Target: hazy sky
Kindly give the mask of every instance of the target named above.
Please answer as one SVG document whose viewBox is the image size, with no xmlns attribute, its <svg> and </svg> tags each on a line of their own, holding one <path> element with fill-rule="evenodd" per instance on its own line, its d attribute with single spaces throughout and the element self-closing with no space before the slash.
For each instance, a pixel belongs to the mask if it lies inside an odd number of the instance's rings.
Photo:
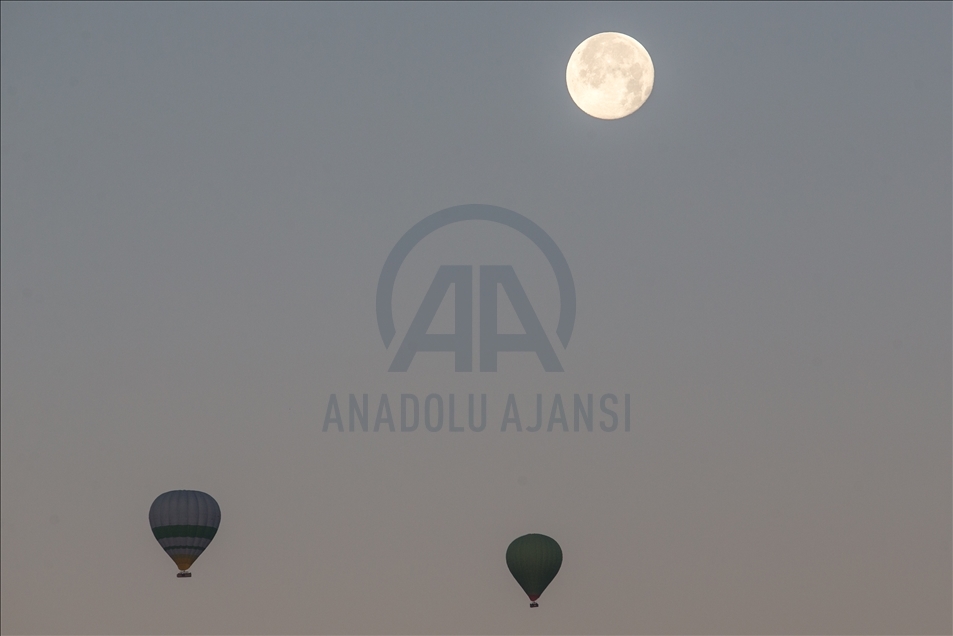
<svg viewBox="0 0 953 636">
<path fill-rule="evenodd" d="M 2 462 L 2 632 L 7 633 L 528 633 L 947 634 L 953 631 L 951 334 L 953 330 L 951 4 L 78 4 L 2 3 L 2 132 Z M 532 353 L 500 353 L 498 372 L 454 372 L 452 353 L 419 353 L 405 374 L 387 369 L 440 265 L 512 265 L 565 371 L 546 373 Z M 551 236 L 569 263 L 577 294 L 576 322 L 567 348 L 555 336 L 560 297 L 550 265 L 529 239 L 505 227 L 479 220 L 447 226 L 420 241 L 399 272 L 394 294 L 395 340 L 385 349 L 374 313 L 378 279 L 389 251 L 411 226 L 438 210 L 471 202 L 503 206 L 529 218 Z M 580 41 L 600 31 L 620 31 L 640 40 L 654 59 L 657 83 L 646 105 L 626 119 L 602 122 L 579 111 L 565 89 L 565 64 Z M 487 394 L 487 429 L 478 432 L 321 431 L 331 393 L 347 412 L 348 394 L 366 394 L 373 416 L 383 393 L 397 416 L 401 394 L 455 396 L 457 422 L 464 422 L 468 394 Z M 157 494 L 181 488 L 207 491 L 223 509 L 220 532 L 185 581 L 149 532 L 148 509 Z M 528 432 L 541 393 L 546 415 L 558 393 L 572 416 L 573 396 L 631 395 L 631 431 Z M 529 531 L 548 534 L 563 546 L 564 566 L 533 611 L 503 562 L 508 542 Z M 515 395 L 524 431 L 500 430 L 507 395 Z M 500 330 L 521 332 L 514 311 L 500 295 Z M 453 330 L 451 293 L 430 331 Z"/>
</svg>

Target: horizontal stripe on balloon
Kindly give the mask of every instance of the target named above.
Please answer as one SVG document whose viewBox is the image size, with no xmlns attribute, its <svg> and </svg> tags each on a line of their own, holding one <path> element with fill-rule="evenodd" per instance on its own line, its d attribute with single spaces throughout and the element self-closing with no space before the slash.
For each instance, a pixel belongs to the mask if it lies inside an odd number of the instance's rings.
<svg viewBox="0 0 953 636">
<path fill-rule="evenodd" d="M 163 548 L 174 545 L 200 547 L 206 548 L 212 541 L 208 539 L 187 537 L 170 537 L 168 538 L 160 539 L 158 542 Z"/>
<path fill-rule="evenodd" d="M 166 538 L 179 537 L 200 538 L 209 540 L 213 539 L 218 529 L 214 527 L 191 525 L 170 525 L 168 526 L 161 526 L 152 528 L 155 538 L 160 540 Z"/>
</svg>

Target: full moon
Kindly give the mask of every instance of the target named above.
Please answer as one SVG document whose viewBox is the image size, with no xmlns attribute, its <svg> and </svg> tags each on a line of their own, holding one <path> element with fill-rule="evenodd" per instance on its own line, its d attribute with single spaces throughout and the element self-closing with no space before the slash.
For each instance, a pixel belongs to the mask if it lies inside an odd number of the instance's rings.
<svg viewBox="0 0 953 636">
<path fill-rule="evenodd" d="M 567 87 L 573 100 L 583 112 L 600 119 L 619 119 L 636 111 L 649 98 L 654 82 L 654 65 L 646 49 L 636 40 L 624 34 L 612 32 L 604 32 L 589 37 L 574 50 L 567 65 L 566 76 Z"/>
</svg>

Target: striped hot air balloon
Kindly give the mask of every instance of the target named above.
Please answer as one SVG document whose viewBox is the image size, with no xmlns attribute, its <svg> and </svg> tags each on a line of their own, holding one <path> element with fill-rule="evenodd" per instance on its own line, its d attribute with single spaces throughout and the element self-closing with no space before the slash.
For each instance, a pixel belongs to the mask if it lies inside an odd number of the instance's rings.
<svg viewBox="0 0 953 636">
<path fill-rule="evenodd" d="M 530 599 L 530 607 L 538 607 L 537 600 L 556 575 L 561 567 L 563 555 L 559 544 L 552 538 L 539 534 L 527 534 L 516 539 L 510 544 L 506 552 L 506 563 L 511 573 Z"/>
<path fill-rule="evenodd" d="M 220 524 L 221 514 L 218 503 L 209 495 L 203 492 L 187 490 L 175 490 L 163 494 L 157 497 L 150 508 L 149 519 L 154 536 L 179 568 L 177 576 L 181 578 L 190 577 L 191 573 L 187 571 L 192 564 L 202 553 L 214 537 Z"/>
</svg>

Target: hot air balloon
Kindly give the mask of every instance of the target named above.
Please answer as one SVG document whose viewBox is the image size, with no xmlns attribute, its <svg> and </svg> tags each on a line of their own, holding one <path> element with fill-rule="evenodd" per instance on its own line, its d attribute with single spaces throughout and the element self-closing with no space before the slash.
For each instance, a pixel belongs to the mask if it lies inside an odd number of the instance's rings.
<svg viewBox="0 0 953 636">
<path fill-rule="evenodd" d="M 221 514 L 218 503 L 209 495 L 203 492 L 187 490 L 175 490 L 163 494 L 157 497 L 150 508 L 149 519 L 154 536 L 179 568 L 177 577 L 182 578 L 192 577 L 189 568 L 202 553 L 214 537 L 220 524 Z"/>
<path fill-rule="evenodd" d="M 559 571 L 562 561 L 562 550 L 556 541 L 547 536 L 539 534 L 527 534 L 516 539 L 509 546 L 506 552 L 506 563 L 511 573 L 530 599 L 530 608 L 538 607 L 537 600 Z"/>
</svg>

